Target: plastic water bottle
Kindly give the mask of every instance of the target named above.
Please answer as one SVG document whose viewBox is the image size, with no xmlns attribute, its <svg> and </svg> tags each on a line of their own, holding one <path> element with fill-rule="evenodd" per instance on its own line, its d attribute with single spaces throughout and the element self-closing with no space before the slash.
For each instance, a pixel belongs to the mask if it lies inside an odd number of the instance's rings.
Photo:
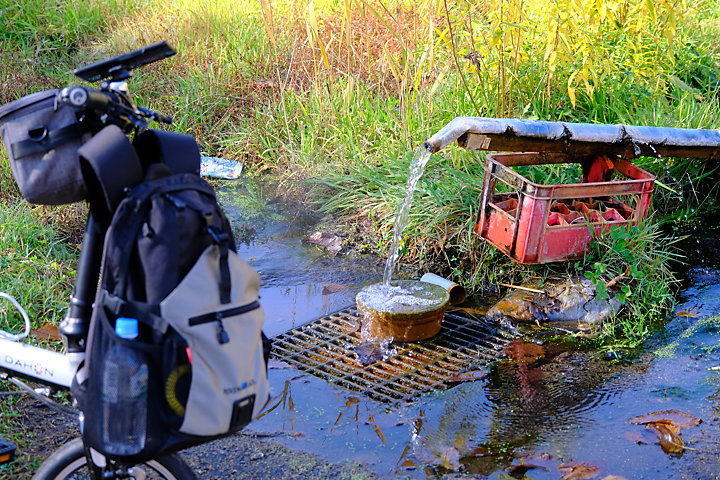
<svg viewBox="0 0 720 480">
<path fill-rule="evenodd" d="M 107 454 L 130 455 L 138 453 L 144 448 L 147 417 L 147 408 L 148 366 L 135 351 L 118 342 L 111 349 L 105 360 L 102 388 L 103 422 L 103 443 Z M 138 323 L 136 319 L 121 317 L 116 320 L 115 332 L 119 337 L 130 340 L 135 339 L 138 335 Z"/>
</svg>

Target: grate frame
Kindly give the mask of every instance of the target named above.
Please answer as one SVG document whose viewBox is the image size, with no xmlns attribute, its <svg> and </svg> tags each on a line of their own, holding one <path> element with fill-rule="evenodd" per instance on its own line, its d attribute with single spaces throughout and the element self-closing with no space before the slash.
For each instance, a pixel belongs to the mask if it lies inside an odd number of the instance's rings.
<svg viewBox="0 0 720 480">
<path fill-rule="evenodd" d="M 472 369 L 478 369 L 498 359 L 511 339 L 511 335 L 495 325 L 460 310 L 449 311 L 445 313 L 440 332 L 432 338 L 418 342 L 393 343 L 395 354 L 366 365 L 361 364 L 356 358 L 355 348 L 363 342 L 360 336 L 361 317 L 355 307 L 351 306 L 316 319 L 273 337 L 272 357 L 333 384 L 381 402 L 392 403 L 410 402 L 425 393 L 448 388 L 454 384 L 450 379 L 456 374 Z"/>
</svg>

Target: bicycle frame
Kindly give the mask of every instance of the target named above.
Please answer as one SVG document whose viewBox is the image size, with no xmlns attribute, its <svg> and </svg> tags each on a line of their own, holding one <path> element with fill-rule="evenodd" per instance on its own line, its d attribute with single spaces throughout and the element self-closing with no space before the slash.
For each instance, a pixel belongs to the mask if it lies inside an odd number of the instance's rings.
<svg viewBox="0 0 720 480">
<path fill-rule="evenodd" d="M 52 387 L 69 388 L 77 367 L 73 365 L 68 355 L 11 340 L 0 338 L 0 369 L 11 374 L 34 380 Z"/>
</svg>

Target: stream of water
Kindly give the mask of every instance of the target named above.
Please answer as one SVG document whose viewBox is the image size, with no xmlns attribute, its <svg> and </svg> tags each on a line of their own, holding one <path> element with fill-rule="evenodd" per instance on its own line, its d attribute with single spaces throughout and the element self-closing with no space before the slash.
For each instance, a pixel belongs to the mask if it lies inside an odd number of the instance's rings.
<svg viewBox="0 0 720 480">
<path fill-rule="evenodd" d="M 431 154 L 423 145 L 415 151 L 414 156 L 409 168 L 406 186 L 406 194 L 395 218 L 393 238 L 389 251 L 383 277 L 383 285 L 389 285 L 392 277 L 394 267 L 400 255 L 400 242 L 403 232 L 409 221 L 409 214 L 413 201 L 414 194 L 417 184 L 423 173 Z"/>
</svg>

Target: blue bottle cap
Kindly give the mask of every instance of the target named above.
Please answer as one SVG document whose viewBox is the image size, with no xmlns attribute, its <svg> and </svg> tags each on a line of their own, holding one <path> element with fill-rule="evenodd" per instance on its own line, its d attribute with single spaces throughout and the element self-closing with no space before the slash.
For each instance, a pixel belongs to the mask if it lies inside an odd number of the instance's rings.
<svg viewBox="0 0 720 480">
<path fill-rule="evenodd" d="M 135 339 L 138 335 L 138 323 L 137 319 L 124 317 L 120 317 L 116 319 L 115 331 L 118 336 L 122 338 L 129 339 Z"/>
</svg>

